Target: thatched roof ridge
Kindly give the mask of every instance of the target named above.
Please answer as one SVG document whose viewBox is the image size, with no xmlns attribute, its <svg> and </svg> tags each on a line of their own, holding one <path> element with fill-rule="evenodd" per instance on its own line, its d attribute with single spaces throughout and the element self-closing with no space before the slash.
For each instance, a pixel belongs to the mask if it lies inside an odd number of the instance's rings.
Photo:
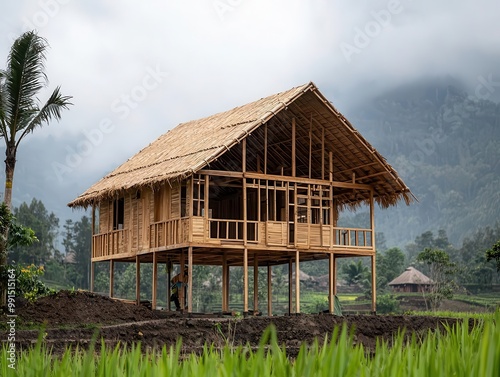
<svg viewBox="0 0 500 377">
<path fill-rule="evenodd" d="M 421 272 L 413 267 L 408 267 L 403 273 L 387 284 L 391 286 L 400 285 L 412 284 L 421 285 L 428 285 L 433 284 L 432 280 Z"/>
<path fill-rule="evenodd" d="M 410 191 L 394 170 L 385 160 L 331 104 L 319 91 L 313 82 L 272 95 L 233 109 L 204 118 L 183 123 L 161 136 L 113 171 L 104 177 L 70 203 L 69 207 L 80 206 L 86 207 L 105 199 L 114 197 L 126 191 L 176 180 L 181 180 L 202 169 L 220 157 L 262 125 L 281 112 L 298 103 L 319 114 L 329 127 L 335 127 L 336 137 L 341 137 L 340 143 L 348 139 L 348 146 L 342 145 L 348 155 L 352 150 L 359 152 L 357 158 L 369 161 L 373 165 L 371 174 L 380 175 L 376 178 L 379 185 L 375 197 L 378 203 L 384 207 L 395 204 L 402 199 L 408 204 L 414 199 Z M 347 201 L 341 205 L 354 207 L 360 204 L 360 199 L 352 202 Z M 350 172 L 343 176 L 333 178 L 349 181 Z"/>
</svg>

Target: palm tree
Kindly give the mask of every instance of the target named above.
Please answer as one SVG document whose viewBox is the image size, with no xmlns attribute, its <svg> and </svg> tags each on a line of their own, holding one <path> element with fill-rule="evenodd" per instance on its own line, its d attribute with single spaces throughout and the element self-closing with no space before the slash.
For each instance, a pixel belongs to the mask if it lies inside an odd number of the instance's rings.
<svg viewBox="0 0 500 377">
<path fill-rule="evenodd" d="M 54 118 L 58 120 L 61 118 L 61 111 L 72 104 L 68 101 L 73 97 L 60 95 L 60 86 L 56 88 L 43 106 L 39 107 L 37 93 L 47 85 L 47 77 L 45 73 L 45 51 L 48 46 L 47 41 L 32 31 L 28 31 L 20 36 L 14 43 L 8 56 L 6 71 L 0 71 L 0 136 L 4 138 L 6 145 L 5 173 L 6 173 L 4 201 L 9 209 L 11 207 L 12 195 L 12 188 L 17 150 L 24 137 L 37 128 L 49 122 Z"/>
<path fill-rule="evenodd" d="M 8 56 L 6 70 L 0 70 L 0 136 L 5 140 L 6 148 L 5 171 L 6 176 L 5 183 L 4 202 L 10 210 L 12 199 L 12 188 L 17 152 L 20 143 L 26 135 L 54 119 L 60 120 L 62 111 L 72 104 L 68 101 L 73 97 L 60 95 L 60 86 L 56 88 L 43 106 L 39 106 L 37 94 L 41 89 L 47 86 L 47 77 L 45 73 L 45 52 L 48 46 L 48 42 L 33 31 L 28 31 L 15 40 Z M 0 240 L 0 269 L 6 266 L 7 260 L 6 250 L 8 227 Z"/>
</svg>

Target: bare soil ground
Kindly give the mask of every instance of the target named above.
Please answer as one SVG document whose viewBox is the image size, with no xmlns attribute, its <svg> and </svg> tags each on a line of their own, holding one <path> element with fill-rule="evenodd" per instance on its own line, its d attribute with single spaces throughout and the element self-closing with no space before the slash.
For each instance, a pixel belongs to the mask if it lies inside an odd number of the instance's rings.
<svg viewBox="0 0 500 377">
<path fill-rule="evenodd" d="M 405 328 L 408 334 L 415 333 L 423 336 L 430 330 L 434 331 L 443 328 L 443 323 L 454 324 L 458 319 L 414 316 L 350 315 L 342 317 L 326 314 L 239 318 L 181 314 L 176 312 L 152 311 L 144 307 L 116 301 L 104 296 L 82 291 L 73 292 L 62 291 L 54 295 L 42 298 L 34 303 L 18 302 L 16 308 L 17 320 L 16 342 L 20 348 L 26 348 L 36 343 L 43 327 L 43 340 L 57 353 L 61 352 L 68 346 L 88 347 L 94 339 L 103 338 L 107 345 L 114 346 L 118 343 L 128 345 L 140 341 L 145 349 L 174 345 L 181 337 L 183 352 L 198 352 L 206 342 L 219 346 L 226 344 L 258 346 L 264 330 L 272 323 L 276 326 L 279 342 L 287 347 L 288 354 L 293 356 L 298 350 L 302 342 L 311 342 L 316 338 L 323 339 L 331 334 L 335 326 L 346 324 L 355 328 L 355 342 L 363 344 L 369 352 L 374 350 L 377 338 L 381 338 L 390 341 L 399 329 Z M 0 340 L 5 341 L 7 337 L 6 331 L 1 331 Z M 2 314 L 1 323 L 5 325 L 7 318 Z"/>
</svg>

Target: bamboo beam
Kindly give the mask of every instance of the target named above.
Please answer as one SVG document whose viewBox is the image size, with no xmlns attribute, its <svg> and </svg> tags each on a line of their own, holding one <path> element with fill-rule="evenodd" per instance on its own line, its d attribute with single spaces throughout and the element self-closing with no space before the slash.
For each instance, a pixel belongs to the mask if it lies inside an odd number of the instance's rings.
<svg viewBox="0 0 500 377">
<path fill-rule="evenodd" d="M 288 299 L 289 301 L 289 305 L 288 314 L 291 315 L 292 313 L 293 292 L 292 289 L 292 260 L 290 257 L 289 261 L 288 270 L 288 279 L 289 295 Z"/>
<path fill-rule="evenodd" d="M 254 255 L 254 264 L 253 266 L 254 280 L 253 305 L 254 315 L 256 315 L 258 311 L 258 267 L 259 269 L 258 262 L 258 258 L 256 252 Z"/>
<path fill-rule="evenodd" d="M 292 152 L 291 150 L 292 156 L 291 155 L 292 160 L 292 177 L 296 177 L 296 121 L 294 117 L 292 120 Z"/>
<path fill-rule="evenodd" d="M 244 247 L 243 264 L 243 291 L 244 289 L 243 296 L 244 300 L 243 305 L 243 315 L 246 316 L 248 315 L 248 298 L 249 300 L 248 293 L 248 248 Z"/>
<path fill-rule="evenodd" d="M 374 253 L 372 256 L 371 254 L 371 270 L 372 274 L 371 274 L 372 294 L 372 313 L 376 313 L 376 262 L 376 257 Z"/>
<path fill-rule="evenodd" d="M 140 261 L 139 256 L 136 256 L 136 304 L 139 305 L 140 303 Z"/>
<path fill-rule="evenodd" d="M 267 293 L 268 297 L 267 306 L 268 316 L 272 316 L 272 266 L 268 264 L 267 269 Z"/>
<path fill-rule="evenodd" d="M 230 172 L 215 170 L 201 170 L 200 173 L 204 174 L 227 177 L 237 178 L 241 178 L 243 177 L 251 179 L 274 180 L 278 181 L 300 183 L 318 185 L 329 183 L 335 187 L 341 188 L 352 189 L 369 190 L 373 188 L 370 185 L 357 183 L 353 184 L 352 181 L 345 182 L 335 181 L 330 182 L 324 181 L 320 179 L 313 179 L 298 177 L 291 177 L 279 175 L 261 174 L 262 173 L 248 172 L 244 173 L 238 172 Z"/>
<path fill-rule="evenodd" d="M 153 252 L 152 281 L 152 310 L 156 310 L 157 302 L 157 285 L 158 281 L 157 280 L 158 270 L 157 266 L 158 260 L 157 252 Z"/>
<path fill-rule="evenodd" d="M 188 287 L 187 298 L 188 304 L 187 302 L 188 308 L 188 313 L 192 313 L 193 305 L 192 307 L 193 289 L 193 247 L 189 245 L 188 250 L 188 283 L 187 281 Z"/>
<path fill-rule="evenodd" d="M 296 309 L 296 313 L 299 314 L 300 312 L 300 258 L 299 251 L 297 248 L 295 258 L 295 293 Z"/>
<path fill-rule="evenodd" d="M 329 178 L 330 182 L 333 182 L 333 155 L 332 151 L 329 151 Z"/>
<path fill-rule="evenodd" d="M 109 296 L 111 299 L 114 295 L 114 260 L 112 259 L 110 260 L 109 269 Z"/>
</svg>

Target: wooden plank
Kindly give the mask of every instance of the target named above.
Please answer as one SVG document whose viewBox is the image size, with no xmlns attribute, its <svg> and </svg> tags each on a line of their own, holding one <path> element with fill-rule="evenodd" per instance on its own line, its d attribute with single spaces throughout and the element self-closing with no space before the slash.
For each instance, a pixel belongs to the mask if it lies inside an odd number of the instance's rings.
<svg viewBox="0 0 500 377">
<path fill-rule="evenodd" d="M 299 314 L 300 312 L 300 254 L 298 249 L 296 250 L 295 261 L 295 293 L 296 313 Z"/>
</svg>

